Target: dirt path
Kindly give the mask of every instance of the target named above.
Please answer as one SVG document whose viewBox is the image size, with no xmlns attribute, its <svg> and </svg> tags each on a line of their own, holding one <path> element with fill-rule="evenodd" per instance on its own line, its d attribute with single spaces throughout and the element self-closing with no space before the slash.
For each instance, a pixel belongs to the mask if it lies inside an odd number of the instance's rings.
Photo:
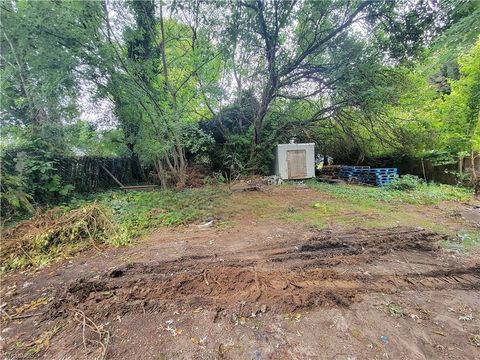
<svg viewBox="0 0 480 360">
<path fill-rule="evenodd" d="M 31 276 L 19 273 L 6 276 L 2 281 L 2 302 L 8 304 L 9 313 L 25 304 L 31 304 L 14 320 L 2 319 L 2 338 L 4 359 L 20 358 L 27 353 L 38 358 L 55 359 L 92 359 L 106 351 L 106 358 L 113 359 L 461 359 L 480 359 L 480 261 L 479 256 L 446 252 L 438 248 L 438 243 L 446 235 L 419 228 L 400 226 L 385 229 L 337 228 L 318 230 L 304 223 L 284 221 L 264 215 L 265 207 L 246 206 L 239 200 L 229 226 L 203 229 L 193 226 L 175 230 L 161 230 L 148 240 L 132 247 L 85 253 L 70 261 L 46 268 Z M 286 190 L 275 195 L 299 208 L 308 207 L 315 193 Z M 270 196 L 263 194 L 243 194 L 238 196 L 257 204 Z"/>
</svg>

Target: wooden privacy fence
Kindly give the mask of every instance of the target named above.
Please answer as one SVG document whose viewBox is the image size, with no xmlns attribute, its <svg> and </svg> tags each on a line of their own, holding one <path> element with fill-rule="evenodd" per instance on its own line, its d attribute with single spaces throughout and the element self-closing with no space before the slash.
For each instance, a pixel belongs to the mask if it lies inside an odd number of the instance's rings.
<svg viewBox="0 0 480 360">
<path fill-rule="evenodd" d="M 137 159 L 128 157 L 120 158 L 98 157 L 71 157 L 59 159 L 57 167 L 59 171 L 58 173 L 61 177 L 65 184 L 70 184 L 74 186 L 76 192 L 85 193 L 113 188 L 118 188 L 118 186 L 102 167 L 107 169 L 121 182 L 126 185 L 133 185 L 141 183 L 145 181 L 142 169 Z"/>
</svg>

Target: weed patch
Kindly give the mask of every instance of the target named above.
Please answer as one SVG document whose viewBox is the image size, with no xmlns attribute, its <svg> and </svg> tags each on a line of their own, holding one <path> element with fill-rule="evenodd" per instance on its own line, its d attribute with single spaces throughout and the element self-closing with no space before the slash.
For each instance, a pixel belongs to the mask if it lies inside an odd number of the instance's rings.
<svg viewBox="0 0 480 360">
<path fill-rule="evenodd" d="M 469 250 L 475 247 L 480 246 L 480 233 L 471 231 L 460 231 L 455 239 L 451 240 L 446 240 L 441 242 L 442 247 L 452 250 L 462 251 Z"/>
<path fill-rule="evenodd" d="M 471 199 L 473 194 L 471 189 L 441 184 L 433 184 L 419 183 L 414 190 L 404 191 L 393 188 L 385 188 L 361 186 L 357 185 L 343 184 L 334 185 L 326 183 L 319 182 L 315 180 L 311 180 L 306 182 L 309 187 L 317 191 L 330 194 L 340 199 L 346 199 L 354 203 L 361 203 L 365 205 L 373 205 L 379 201 L 383 202 L 402 203 L 430 205 L 439 203 L 443 201 L 467 201 Z"/>
<path fill-rule="evenodd" d="M 200 189 L 188 189 L 180 191 L 133 192 L 125 193 L 114 191 L 101 194 L 97 197 L 97 201 L 110 209 L 116 221 L 121 227 L 126 229 L 130 237 L 136 237 L 144 234 L 150 229 L 165 226 L 172 226 L 185 225 L 197 221 L 202 221 L 206 218 L 211 217 L 215 217 L 218 209 L 222 204 L 228 193 L 218 188 L 212 187 L 208 187 Z"/>
<path fill-rule="evenodd" d="M 68 257 L 89 247 L 104 244 L 119 246 L 130 244 L 134 238 L 145 234 L 150 229 L 166 226 L 174 226 L 191 223 L 214 215 L 228 192 L 215 188 L 206 188 L 202 189 L 189 189 L 181 191 L 131 192 L 127 193 L 112 191 L 95 195 L 88 198 L 75 200 L 68 204 L 37 214 L 31 219 L 19 222 L 14 226 L 3 230 L 3 238 L 1 256 L 1 271 L 7 271 L 35 267 L 45 265 L 55 259 Z"/>
</svg>

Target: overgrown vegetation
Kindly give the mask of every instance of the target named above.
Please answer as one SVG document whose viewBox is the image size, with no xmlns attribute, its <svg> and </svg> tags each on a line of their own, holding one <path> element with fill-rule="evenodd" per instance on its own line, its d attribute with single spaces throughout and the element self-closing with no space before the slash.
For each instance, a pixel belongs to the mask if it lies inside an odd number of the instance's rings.
<svg viewBox="0 0 480 360">
<path fill-rule="evenodd" d="M 347 162 L 362 162 L 365 158 L 409 156 L 434 159 L 436 164 L 461 162 L 466 157 L 478 157 L 480 142 L 479 124 L 480 44 L 480 2 L 458 0 L 435 2 L 402 0 L 398 1 L 276 1 L 251 0 L 243 1 L 84 1 L 70 2 L 21 0 L 1 2 L 1 9 L 2 173 L 6 175 L 2 191 L 2 216 L 8 217 L 31 211 L 30 205 L 55 204 L 73 196 L 75 189 L 63 177 L 58 165 L 58 158 L 77 155 L 127 156 L 141 163 L 145 178 L 164 187 L 185 187 L 189 168 L 198 164 L 229 179 L 245 173 L 269 173 L 275 145 L 294 137 L 301 141 L 315 141 L 319 152 Z M 459 180 L 478 189 L 478 174 L 460 167 Z"/>
<path fill-rule="evenodd" d="M 419 185 L 423 182 L 423 180 L 416 176 L 412 175 L 403 175 L 405 176 L 400 176 L 396 178 L 391 182 L 387 184 L 387 188 L 393 190 L 413 190 L 417 189 Z"/>
<path fill-rule="evenodd" d="M 25 220 L 3 231 L 2 235 L 1 270 L 6 271 L 46 265 L 54 259 L 67 257 L 85 249 L 106 244 L 117 246 L 130 244 L 135 238 L 144 234 L 150 229 L 165 226 L 187 224 L 213 217 L 227 193 L 222 190 L 208 187 L 203 189 L 175 191 L 137 192 L 126 193 L 113 191 L 96 195 L 90 199 L 80 199 L 63 206 L 58 206 L 43 213 L 39 213 L 29 220 Z"/>
<path fill-rule="evenodd" d="M 75 1 L 71 2 L 10 0 L 0 2 L 1 80 L 1 223 L 33 215 L 38 208 L 51 208 L 5 233 L 7 244 L 2 254 L 5 269 L 24 268 L 79 251 L 91 244 L 126 244 L 149 229 L 159 226 L 186 224 L 212 215 L 224 195 L 213 189 L 174 191 L 164 189 L 189 187 L 189 175 L 196 169 L 206 183 L 222 182 L 249 173 L 270 173 L 275 145 L 292 139 L 317 143 L 318 152 L 346 162 L 360 163 L 367 158 L 408 156 L 431 160 L 435 164 L 457 164 L 459 182 L 480 191 L 479 175 L 474 165 L 480 151 L 480 2 L 468 1 L 379 0 L 225 1 Z M 160 185 L 165 191 L 149 193 L 101 193 L 82 200 L 61 166 L 61 158 L 89 155 L 131 158 L 140 180 Z M 468 200 L 471 190 L 423 182 L 408 175 L 381 189 L 308 183 L 310 187 L 357 204 L 377 201 L 396 203 L 433 204 L 447 200 Z M 94 170 L 84 176 L 98 177 L 99 166 Z"/>
<path fill-rule="evenodd" d="M 16 226 L 3 232 L 2 254 L 1 256 L 2 270 L 11 270 L 47 264 L 51 259 L 61 256 L 68 256 L 89 246 L 95 246 L 107 242 L 117 244 L 123 244 L 127 242 L 125 231 L 116 224 L 108 209 L 93 203 L 76 209 L 62 208 L 56 208 L 35 216 L 29 220 L 23 221 Z"/>
<path fill-rule="evenodd" d="M 128 229 L 130 237 L 142 235 L 145 230 L 161 226 L 170 226 L 185 225 L 190 223 L 208 218 L 214 217 L 217 212 L 228 192 L 220 188 L 210 187 L 205 187 L 200 189 L 187 189 L 180 191 L 175 191 L 171 190 L 150 192 L 133 192 L 123 193 L 114 191 L 105 193 L 94 197 L 98 203 L 110 209 L 115 220 L 122 227 Z"/>
</svg>

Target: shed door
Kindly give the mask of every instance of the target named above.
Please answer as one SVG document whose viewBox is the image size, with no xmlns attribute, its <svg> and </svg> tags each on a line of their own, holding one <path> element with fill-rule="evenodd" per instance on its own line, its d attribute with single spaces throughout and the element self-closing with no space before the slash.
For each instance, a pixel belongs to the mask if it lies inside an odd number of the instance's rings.
<svg viewBox="0 0 480 360">
<path fill-rule="evenodd" d="M 288 177 L 290 179 L 299 179 L 307 177 L 306 158 L 306 150 L 287 150 L 287 155 Z"/>
</svg>

